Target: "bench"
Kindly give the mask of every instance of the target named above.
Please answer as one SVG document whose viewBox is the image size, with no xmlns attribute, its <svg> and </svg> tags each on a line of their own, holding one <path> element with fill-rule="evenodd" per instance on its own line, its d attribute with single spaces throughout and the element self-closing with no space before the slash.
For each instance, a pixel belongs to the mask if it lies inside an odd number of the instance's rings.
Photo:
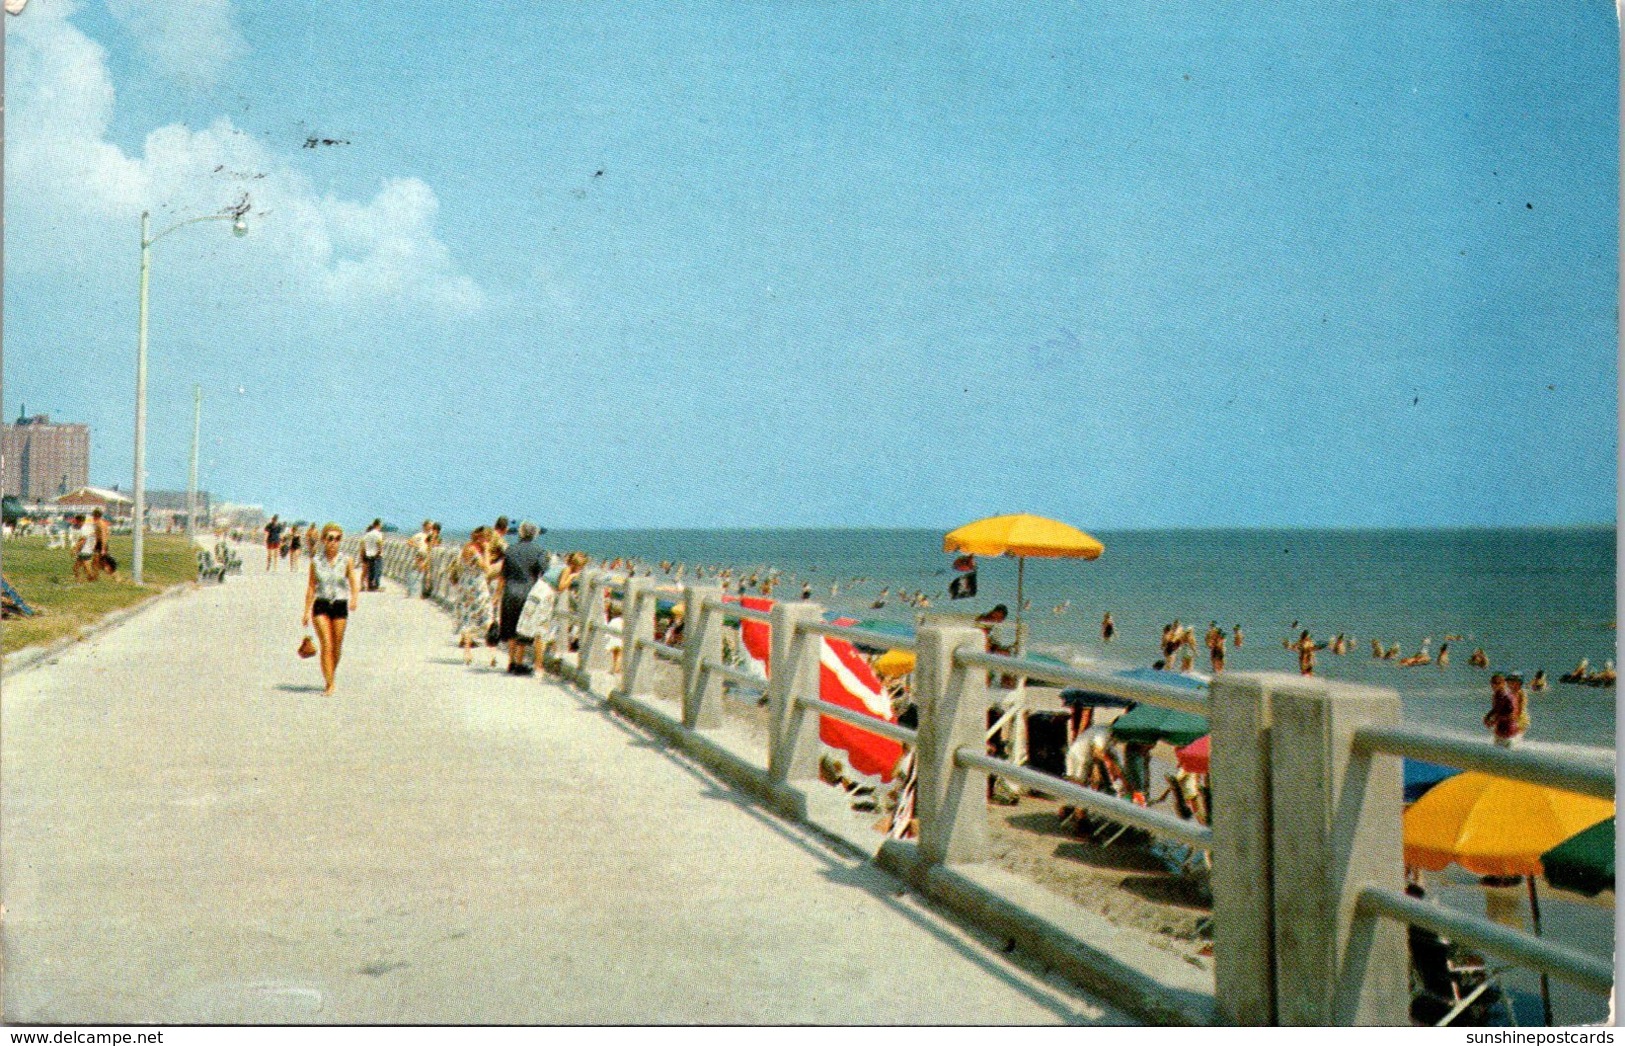
<svg viewBox="0 0 1625 1046">
<path fill-rule="evenodd" d="M 220 565 L 226 573 L 239 574 L 243 572 L 243 564 L 241 556 L 236 553 L 227 542 L 221 541 L 215 547 L 213 555 L 216 563 Z"/>
<path fill-rule="evenodd" d="M 223 583 L 225 579 L 226 568 L 216 562 L 214 555 L 209 550 L 200 548 L 197 552 L 197 569 L 199 582 L 211 577 L 218 583 Z"/>
</svg>

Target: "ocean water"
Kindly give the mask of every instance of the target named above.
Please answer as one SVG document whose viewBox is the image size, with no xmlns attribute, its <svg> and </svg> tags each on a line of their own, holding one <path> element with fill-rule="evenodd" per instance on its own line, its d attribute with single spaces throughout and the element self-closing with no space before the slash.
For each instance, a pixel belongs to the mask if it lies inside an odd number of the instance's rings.
<svg viewBox="0 0 1625 1046">
<path fill-rule="evenodd" d="M 1546 693 L 1531 695 L 1531 739 L 1613 747 L 1616 690 L 1560 685 L 1556 678 L 1585 656 L 1596 670 L 1615 655 L 1616 536 L 1613 526 L 1550 529 L 1366 530 L 1206 530 L 1099 532 L 1106 553 L 1094 562 L 1028 559 L 1025 574 L 1029 649 L 1094 659 L 1106 667 L 1150 664 L 1157 656 L 1161 626 L 1177 618 L 1203 632 L 1214 619 L 1227 632 L 1240 623 L 1245 645 L 1229 654 L 1228 669 L 1296 671 L 1296 657 L 1281 646 L 1296 621 L 1322 641 L 1341 631 L 1356 640 L 1351 654 L 1319 653 L 1317 671 L 1325 677 L 1396 688 L 1411 720 L 1469 731 L 1482 730 L 1491 671 L 1546 671 L 1553 684 Z M 926 592 L 935 611 L 980 612 L 999 602 L 1016 606 L 1017 564 L 1009 558 L 979 558 L 979 597 L 950 603 L 946 594 L 953 557 L 942 551 L 940 530 L 648 530 L 550 531 L 542 540 L 553 551 L 580 549 L 592 554 L 735 568 L 735 575 L 774 567 L 782 573 L 778 596 L 797 599 L 804 581 L 812 584 L 815 601 L 859 615 L 912 622 L 919 612 L 893 596 L 881 610 L 870 607 L 882 588 Z M 1451 664 L 1403 669 L 1370 656 L 1372 638 L 1412 655 L 1427 637 L 1435 654 L 1450 634 Z M 1109 646 L 1100 640 L 1100 616 L 1110 609 L 1119 632 Z M 1472 669 L 1466 658 L 1479 645 L 1488 653 L 1491 669 Z"/>
</svg>

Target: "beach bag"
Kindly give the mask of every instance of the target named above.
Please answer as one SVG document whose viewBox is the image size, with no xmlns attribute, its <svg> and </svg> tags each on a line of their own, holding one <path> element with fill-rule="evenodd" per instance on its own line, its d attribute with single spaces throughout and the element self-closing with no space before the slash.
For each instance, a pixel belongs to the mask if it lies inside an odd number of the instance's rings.
<svg viewBox="0 0 1625 1046">
<path fill-rule="evenodd" d="M 312 636 L 307 633 L 302 639 L 297 649 L 297 653 L 300 658 L 307 659 L 316 655 L 317 649 Z"/>
</svg>

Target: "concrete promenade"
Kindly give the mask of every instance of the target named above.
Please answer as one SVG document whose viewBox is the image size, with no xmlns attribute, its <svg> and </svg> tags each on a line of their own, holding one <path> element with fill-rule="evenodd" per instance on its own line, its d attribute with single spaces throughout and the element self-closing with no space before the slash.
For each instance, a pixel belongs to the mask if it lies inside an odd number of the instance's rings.
<svg viewBox="0 0 1625 1046">
<path fill-rule="evenodd" d="M 294 657 L 304 574 L 266 573 L 247 549 L 247 574 L 160 603 L 120 626 L 4 682 L 0 713 L 0 891 L 3 895 L 4 1019 L 16 1023 L 1127 1023 L 1125 1016 L 949 922 L 888 876 L 761 809 L 582 694 L 561 686 L 463 666 L 445 614 L 395 588 L 364 596 L 352 619 L 336 696 L 322 697 L 317 665 Z"/>
</svg>

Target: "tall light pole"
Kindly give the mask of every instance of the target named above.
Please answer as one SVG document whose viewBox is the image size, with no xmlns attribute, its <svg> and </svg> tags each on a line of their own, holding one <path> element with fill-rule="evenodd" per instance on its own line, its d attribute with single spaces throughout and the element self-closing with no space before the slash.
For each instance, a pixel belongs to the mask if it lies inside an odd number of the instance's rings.
<svg viewBox="0 0 1625 1046">
<path fill-rule="evenodd" d="M 141 217 L 141 252 L 139 298 L 139 318 L 134 459 L 132 579 L 138 585 L 143 583 L 145 513 L 145 471 L 148 297 L 151 246 L 164 237 L 182 227 L 200 222 L 221 220 L 232 221 L 234 234 L 240 237 L 246 235 L 248 228 L 243 216 L 246 212 L 246 202 L 242 209 L 234 208 L 218 214 L 200 216 L 180 222 L 153 236 L 148 235 L 150 216 L 145 210 Z"/>
<path fill-rule="evenodd" d="M 196 520 L 198 493 L 198 470 L 201 405 L 201 385 L 194 385 L 194 426 L 192 438 L 187 499 L 187 534 L 189 539 L 196 540 Z"/>
</svg>

